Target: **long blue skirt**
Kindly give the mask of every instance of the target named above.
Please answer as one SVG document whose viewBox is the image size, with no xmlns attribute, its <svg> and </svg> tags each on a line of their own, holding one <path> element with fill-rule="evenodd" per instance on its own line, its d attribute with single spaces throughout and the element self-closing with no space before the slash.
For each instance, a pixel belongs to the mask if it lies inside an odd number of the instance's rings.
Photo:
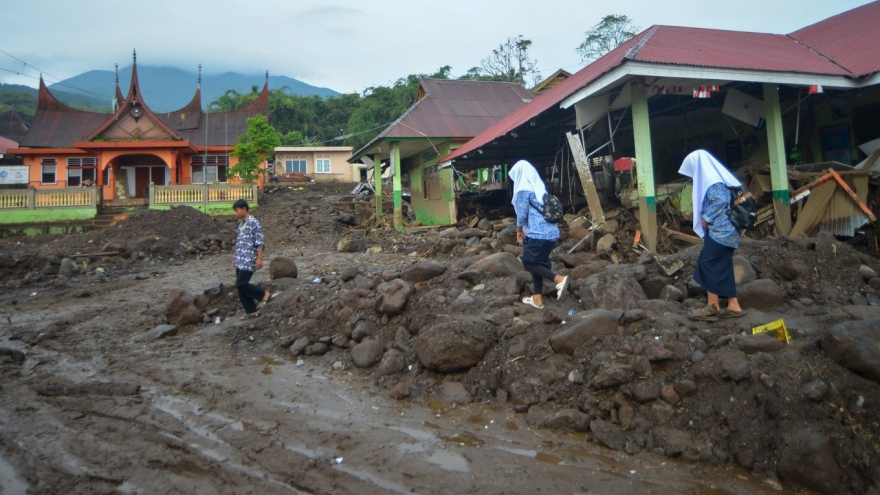
<svg viewBox="0 0 880 495">
<path fill-rule="evenodd" d="M 713 293 L 725 298 L 736 297 L 736 290 L 732 259 L 735 249 L 720 244 L 713 240 L 708 233 L 703 237 L 703 247 L 700 253 L 693 279 L 709 292 Z"/>
</svg>

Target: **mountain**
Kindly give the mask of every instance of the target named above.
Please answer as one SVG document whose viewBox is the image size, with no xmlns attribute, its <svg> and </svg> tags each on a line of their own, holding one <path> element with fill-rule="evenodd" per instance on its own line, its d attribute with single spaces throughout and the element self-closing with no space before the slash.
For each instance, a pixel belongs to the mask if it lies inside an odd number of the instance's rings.
<svg viewBox="0 0 880 495">
<path fill-rule="evenodd" d="M 33 115 L 36 109 L 38 90 L 29 86 L 13 84 L 0 83 L 0 109 L 7 108 L 14 109 L 29 115 Z M 83 94 L 74 94 L 54 88 L 52 92 L 55 97 L 71 106 L 85 110 L 100 112 L 111 112 L 111 103 L 106 99 L 94 97 Z"/>
<path fill-rule="evenodd" d="M 191 101 L 198 86 L 198 72 L 166 67 L 138 66 L 138 76 L 140 88 L 146 105 L 155 112 L 164 112 L 177 110 Z M 49 86 L 53 94 L 60 100 L 66 103 L 72 102 L 71 98 L 86 96 L 91 99 L 104 99 L 108 108 L 115 92 L 115 76 L 114 71 L 92 70 Z M 227 72 L 219 75 L 202 75 L 202 104 L 205 109 L 208 104 L 221 96 L 228 90 L 235 90 L 241 93 L 249 93 L 254 85 L 260 91 L 265 81 L 265 75 Z M 336 96 L 340 94 L 328 88 L 312 86 L 290 77 L 269 75 L 269 89 L 278 89 L 287 86 L 292 93 L 305 96 L 316 95 L 321 97 Z M 119 85 L 123 95 L 127 95 L 130 83 L 131 66 L 119 69 Z"/>
</svg>

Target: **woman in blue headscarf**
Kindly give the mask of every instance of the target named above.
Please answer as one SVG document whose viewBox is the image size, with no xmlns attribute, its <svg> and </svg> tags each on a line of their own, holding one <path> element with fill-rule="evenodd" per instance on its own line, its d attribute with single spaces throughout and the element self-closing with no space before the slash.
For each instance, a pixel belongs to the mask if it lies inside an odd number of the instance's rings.
<svg viewBox="0 0 880 495">
<path fill-rule="evenodd" d="M 730 318 L 743 316 L 746 312 L 740 307 L 737 297 L 732 257 L 739 244 L 739 232 L 731 222 L 728 214 L 732 197 L 731 187 L 741 187 L 741 183 L 716 159 L 706 150 L 697 150 L 688 155 L 683 162 L 678 173 L 693 178 L 693 231 L 704 240 L 693 279 L 705 289 L 708 297 L 707 306 L 692 311 L 689 315 L 692 319 L 709 321 L 719 318 Z M 727 298 L 727 309 L 722 312 L 719 305 L 719 297 Z"/>
<path fill-rule="evenodd" d="M 570 280 L 568 276 L 559 275 L 551 270 L 551 262 L 549 256 L 560 235 L 558 227 L 545 221 L 542 213 L 543 203 L 546 187 L 535 168 L 526 160 L 517 161 L 508 173 L 513 183 L 513 196 L 512 203 L 516 212 L 517 222 L 517 242 L 523 245 L 521 260 L 524 268 L 532 274 L 534 291 L 532 296 L 523 298 L 522 302 L 539 309 L 544 307 L 542 299 L 543 287 L 543 279 L 551 280 L 556 284 L 557 300 L 561 300 L 567 292 Z"/>
</svg>

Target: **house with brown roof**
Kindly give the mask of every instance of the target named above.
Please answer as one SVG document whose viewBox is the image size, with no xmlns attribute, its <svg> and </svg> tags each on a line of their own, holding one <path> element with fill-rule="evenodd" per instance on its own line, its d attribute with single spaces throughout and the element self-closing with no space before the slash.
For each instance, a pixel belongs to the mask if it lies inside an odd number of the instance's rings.
<svg viewBox="0 0 880 495">
<path fill-rule="evenodd" d="M 41 78 L 36 114 L 17 148 L 8 152 L 22 157 L 29 170 L 28 190 L 24 208 L 5 208 L 2 223 L 25 223 L 39 221 L 78 220 L 94 217 L 99 203 L 108 206 L 148 205 L 153 208 L 168 208 L 179 203 L 198 206 L 208 211 L 227 211 L 235 198 L 256 199 L 257 185 L 241 185 L 228 171 L 238 160 L 231 156 L 237 138 L 247 131 L 247 119 L 257 115 L 268 116 L 268 80 L 255 103 L 239 110 L 207 114 L 202 109 L 200 86 L 187 106 L 171 112 L 153 112 L 143 98 L 139 86 L 135 53 L 130 88 L 124 98 L 116 81 L 116 112 L 109 114 L 84 111 L 69 107 L 55 99 Z"/>
<path fill-rule="evenodd" d="M 642 236 L 648 248 L 655 251 L 657 239 L 657 182 L 675 180 L 684 155 L 703 147 L 734 168 L 746 159 L 769 169 L 768 194 L 772 195 L 771 222 L 780 236 L 792 232 L 789 186 L 790 164 L 828 162 L 855 165 L 873 153 L 859 147 L 880 136 L 880 45 L 875 42 L 876 25 L 880 24 L 880 2 L 870 3 L 785 35 L 655 25 L 643 31 L 499 121 L 440 160 L 451 162 L 456 169 L 467 170 L 529 158 L 549 179 L 562 155 L 567 166 L 560 171 L 564 179 L 550 189 L 562 197 L 581 195 L 578 162 L 588 169 L 593 157 L 608 156 L 607 165 L 620 158 L 635 157 L 637 184 L 634 201 L 638 204 Z"/>
<path fill-rule="evenodd" d="M 273 169 L 274 175 L 293 174 L 298 174 L 306 176 L 318 183 L 325 182 L 359 182 L 361 178 L 361 169 L 359 164 L 351 164 L 346 161 L 351 155 L 352 150 L 351 146 L 280 146 L 275 148 L 275 159 Z"/>
<path fill-rule="evenodd" d="M 375 166 L 374 177 L 382 177 L 381 167 L 383 163 L 392 170 L 395 228 L 402 229 L 403 223 L 402 205 L 404 189 L 409 193 L 416 220 L 426 225 L 447 225 L 457 221 L 456 198 L 456 183 L 459 177 L 452 168 L 440 160 L 459 146 L 533 99 L 534 95 L 519 84 L 512 83 L 427 79 L 420 80 L 415 103 L 398 119 L 351 156 L 349 162 L 356 163 L 367 157 Z M 376 181 L 377 218 L 381 218 L 381 181 Z"/>
</svg>

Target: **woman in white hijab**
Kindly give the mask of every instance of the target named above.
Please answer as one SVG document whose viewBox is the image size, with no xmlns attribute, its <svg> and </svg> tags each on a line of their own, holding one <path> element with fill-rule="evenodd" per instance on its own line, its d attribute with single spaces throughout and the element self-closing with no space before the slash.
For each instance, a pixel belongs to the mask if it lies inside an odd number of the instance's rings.
<svg viewBox="0 0 880 495">
<path fill-rule="evenodd" d="M 720 318 L 731 318 L 743 316 L 746 312 L 741 308 L 737 299 L 732 257 L 739 244 L 739 232 L 731 222 L 728 215 L 732 195 L 730 188 L 741 187 L 741 183 L 716 159 L 706 150 L 697 150 L 688 155 L 683 162 L 678 173 L 693 178 L 693 231 L 704 240 L 693 279 L 707 290 L 707 306 L 692 311 L 689 315 L 692 319 L 710 321 Z M 719 297 L 727 298 L 727 308 L 722 312 L 719 303 Z"/>
<path fill-rule="evenodd" d="M 508 173 L 513 183 L 513 196 L 512 203 L 516 212 L 517 222 L 517 242 L 523 245 L 521 260 L 524 268 L 532 274 L 534 291 L 532 296 L 523 298 L 521 302 L 543 310 L 543 279 L 551 280 L 556 284 L 557 300 L 561 300 L 566 294 L 569 284 L 570 278 L 553 272 L 549 256 L 559 237 L 559 230 L 557 226 L 545 221 L 542 212 L 546 188 L 536 169 L 526 160 L 517 161 Z"/>
</svg>

